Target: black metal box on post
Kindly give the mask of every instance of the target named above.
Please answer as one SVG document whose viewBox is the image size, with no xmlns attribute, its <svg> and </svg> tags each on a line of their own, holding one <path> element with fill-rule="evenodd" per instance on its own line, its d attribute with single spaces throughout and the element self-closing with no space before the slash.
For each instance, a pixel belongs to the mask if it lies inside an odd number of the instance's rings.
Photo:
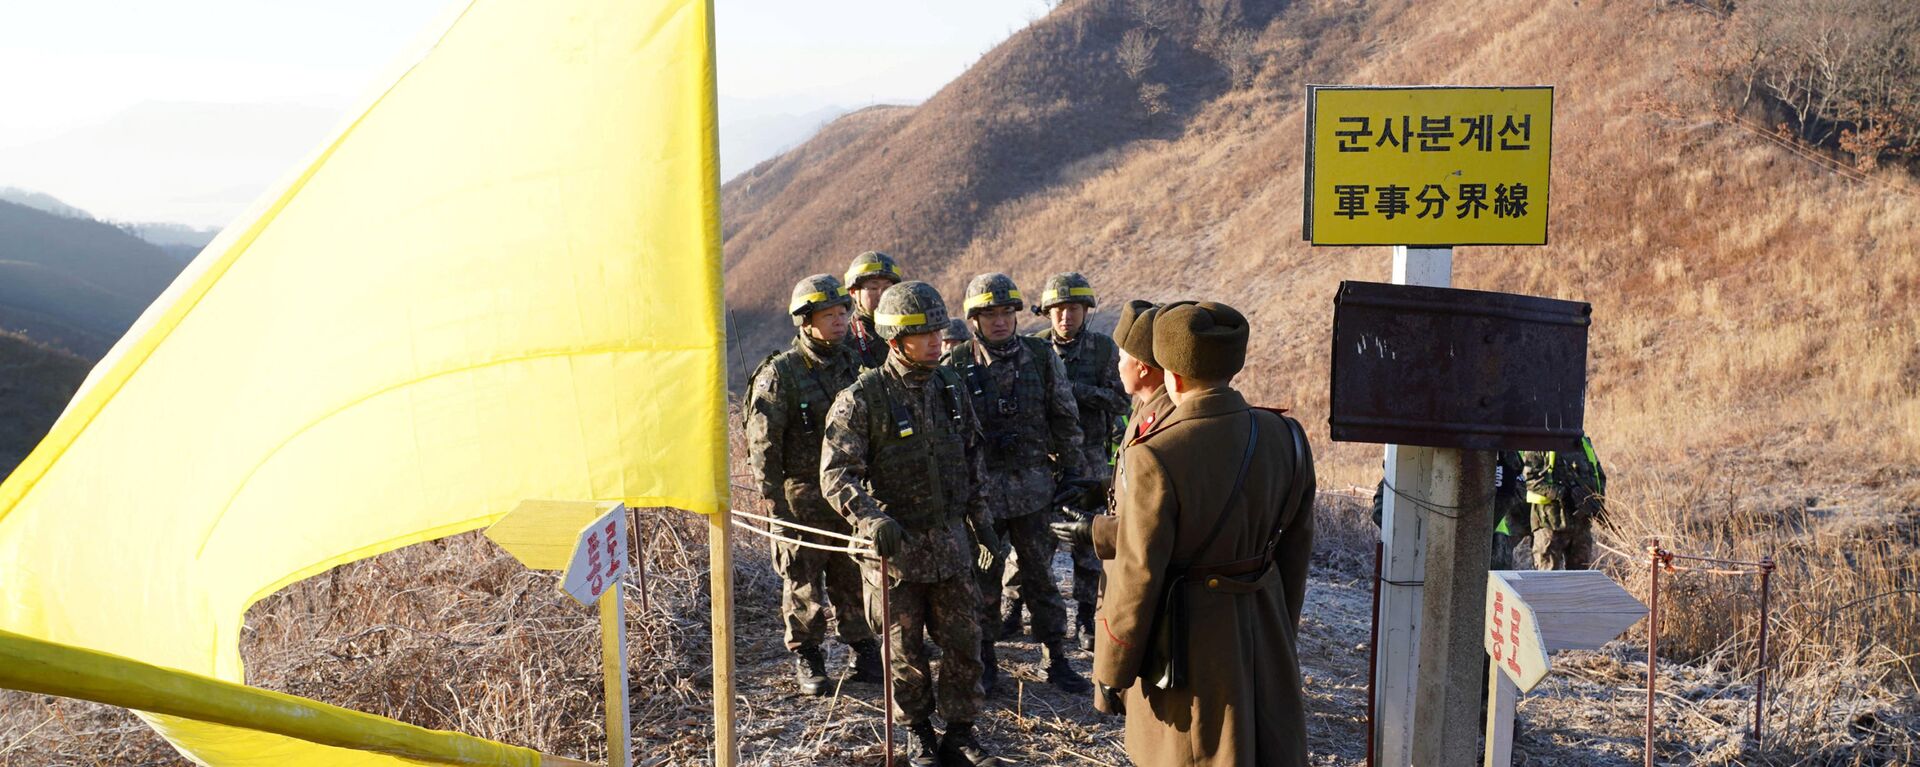
<svg viewBox="0 0 1920 767">
<path fill-rule="evenodd" d="M 1330 431 L 1332 440 L 1484 450 L 1575 450 L 1583 431 L 1590 304 L 1495 292 L 1343 281 L 1336 296 L 1331 368 Z"/>
</svg>

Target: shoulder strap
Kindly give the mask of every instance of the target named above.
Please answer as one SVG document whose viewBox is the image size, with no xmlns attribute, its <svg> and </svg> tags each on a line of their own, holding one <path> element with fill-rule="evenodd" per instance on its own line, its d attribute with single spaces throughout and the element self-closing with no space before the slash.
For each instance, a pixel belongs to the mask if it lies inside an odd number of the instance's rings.
<svg viewBox="0 0 1920 767">
<path fill-rule="evenodd" d="M 1306 466 L 1304 429 L 1296 420 L 1282 415 L 1281 419 L 1290 432 L 1294 451 L 1294 462 L 1289 497 L 1264 547 L 1264 558 L 1270 563 L 1275 555 L 1287 521 L 1294 518 L 1305 501 L 1307 490 L 1305 479 Z"/>
<path fill-rule="evenodd" d="M 1211 530 L 1199 546 L 1194 549 L 1195 552 L 1205 552 L 1222 532 L 1232 506 L 1242 492 L 1246 476 L 1258 439 L 1258 422 L 1253 410 L 1248 410 L 1250 432 L 1233 486 Z"/>
</svg>

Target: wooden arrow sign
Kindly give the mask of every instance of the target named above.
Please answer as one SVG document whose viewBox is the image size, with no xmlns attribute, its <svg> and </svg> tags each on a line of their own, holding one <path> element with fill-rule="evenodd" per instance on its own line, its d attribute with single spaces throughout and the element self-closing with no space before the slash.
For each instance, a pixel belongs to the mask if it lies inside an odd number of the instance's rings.
<svg viewBox="0 0 1920 767">
<path fill-rule="evenodd" d="M 1647 615 L 1647 607 L 1602 571 L 1490 571 L 1486 605 L 1486 648 L 1492 662 L 1484 765 L 1510 766 L 1514 716 L 1519 692 L 1531 691 L 1550 671 L 1549 653 L 1563 650 L 1600 648 Z"/>
</svg>

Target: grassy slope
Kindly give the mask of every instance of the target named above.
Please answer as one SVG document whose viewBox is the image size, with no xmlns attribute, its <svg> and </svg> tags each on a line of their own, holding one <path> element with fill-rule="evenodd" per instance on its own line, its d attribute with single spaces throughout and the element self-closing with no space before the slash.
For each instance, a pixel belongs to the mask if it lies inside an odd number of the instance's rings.
<svg viewBox="0 0 1920 767">
<path fill-rule="evenodd" d="M 1907 194 L 1834 178 L 1754 135 L 1713 120 L 1676 73 L 1716 27 L 1711 19 L 1646 2 L 1522 4 L 1448 0 L 1428 3 L 1300 4 L 1279 15 L 1259 37 L 1268 62 L 1257 81 L 1164 119 L 1170 139 L 1148 137 L 1053 160 L 1052 179 L 980 211 L 968 227 L 901 223 L 898 237 L 884 233 L 901 208 L 936 207 L 948 197 L 913 185 L 874 184 L 894 177 L 939 178 L 947 147 L 926 145 L 922 124 L 969 124 L 1002 107 L 974 95 L 1028 49 L 1062 36 L 1095 10 L 1073 2 L 1012 40 L 921 108 L 837 147 L 808 147 L 767 164 L 806 180 L 748 208 L 729 185 L 729 298 L 738 314 L 755 317 L 801 273 L 838 270 L 860 247 L 897 247 L 911 273 L 952 292 L 973 272 L 1004 268 L 1026 284 L 1059 269 L 1082 268 L 1109 297 L 1215 297 L 1249 310 L 1262 328 L 1244 385 L 1269 401 L 1297 406 L 1317 421 L 1325 406 L 1325 352 L 1333 290 L 1341 279 L 1387 279 L 1385 249 L 1310 248 L 1300 241 L 1302 88 L 1306 82 L 1400 83 L 1445 82 L 1551 83 L 1558 87 L 1551 243 L 1543 248 L 1463 248 L 1456 254 L 1456 285 L 1577 299 L 1595 304 L 1589 425 L 1616 462 L 1666 466 L 1731 461 L 1760 476 L 1833 487 L 1910 488 L 1917 476 L 1908 459 L 1920 446 L 1920 406 L 1912 388 L 1920 365 L 1920 323 L 1906 307 L 1920 287 L 1920 202 Z M 1375 449 L 1337 445 L 1329 456 L 1335 483 L 1370 484 Z M 786 331 L 742 321 L 746 344 L 755 349 Z M 1700 109 L 1694 119 L 1646 107 L 1658 102 Z M 850 184 L 868 190 L 856 200 L 829 199 Z"/>
</svg>

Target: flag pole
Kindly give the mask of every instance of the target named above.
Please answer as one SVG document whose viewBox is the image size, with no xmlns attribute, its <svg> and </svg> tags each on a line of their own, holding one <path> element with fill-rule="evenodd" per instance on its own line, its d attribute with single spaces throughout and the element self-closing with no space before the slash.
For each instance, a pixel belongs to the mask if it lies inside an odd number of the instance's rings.
<svg viewBox="0 0 1920 767">
<path fill-rule="evenodd" d="M 732 562 L 730 544 L 731 510 L 724 508 L 709 516 L 710 578 L 712 597 L 714 728 L 715 767 L 735 767 L 739 758 L 734 728 L 734 655 Z"/>
</svg>

